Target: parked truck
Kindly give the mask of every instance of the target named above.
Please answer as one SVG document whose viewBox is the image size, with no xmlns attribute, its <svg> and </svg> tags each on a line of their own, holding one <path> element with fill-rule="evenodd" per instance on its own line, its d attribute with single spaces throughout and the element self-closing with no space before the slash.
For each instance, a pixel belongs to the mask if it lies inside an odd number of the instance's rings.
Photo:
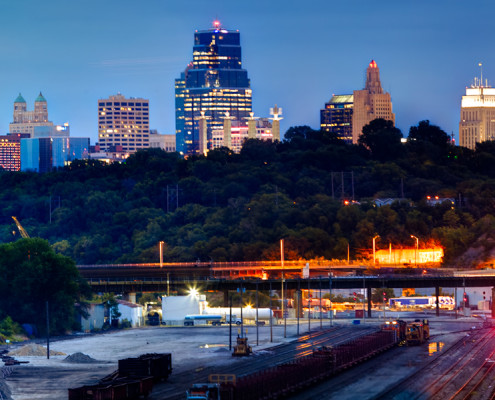
<svg viewBox="0 0 495 400">
<path fill-rule="evenodd" d="M 215 324 L 219 326 L 222 324 L 230 324 L 230 321 L 232 321 L 232 324 L 239 325 L 243 324 L 242 323 L 242 319 L 237 317 L 236 315 L 232 315 L 232 317 L 231 319 L 229 314 L 225 318 Z M 213 325 L 215 325 L 214 323 Z"/>
<path fill-rule="evenodd" d="M 220 325 L 223 317 L 220 315 L 197 314 L 192 314 L 190 315 L 186 315 L 184 319 L 184 326 L 194 326 L 196 321 L 200 323 L 198 324 L 207 324 L 211 323 L 213 325 Z"/>
<path fill-rule="evenodd" d="M 225 374 L 214 374 L 209 376 L 208 383 L 197 383 L 192 385 L 190 389 L 186 391 L 186 400 L 235 400 L 235 375 Z"/>
</svg>

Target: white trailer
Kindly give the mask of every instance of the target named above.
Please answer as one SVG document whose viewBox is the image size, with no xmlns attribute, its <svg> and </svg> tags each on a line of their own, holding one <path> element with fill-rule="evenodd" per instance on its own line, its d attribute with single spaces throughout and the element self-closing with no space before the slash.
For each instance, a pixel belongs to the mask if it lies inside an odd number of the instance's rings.
<svg viewBox="0 0 495 400">
<path fill-rule="evenodd" d="M 186 315 L 192 315 L 201 314 L 205 303 L 204 296 L 188 295 L 190 296 L 162 296 L 162 321 L 167 324 L 175 324 L 179 323 L 182 325 Z"/>
<path fill-rule="evenodd" d="M 217 307 L 211 308 L 209 307 L 204 310 L 203 314 L 219 314 L 223 316 L 227 322 L 229 320 L 231 311 L 229 307 Z M 256 308 L 248 307 L 244 307 L 242 310 L 242 317 L 245 321 L 247 319 L 252 320 L 256 320 Z M 258 320 L 269 320 L 273 315 L 272 310 L 268 308 L 258 308 Z M 235 322 L 234 316 L 240 320 L 241 314 L 241 307 L 232 307 L 232 311 L 233 323 Z"/>
</svg>

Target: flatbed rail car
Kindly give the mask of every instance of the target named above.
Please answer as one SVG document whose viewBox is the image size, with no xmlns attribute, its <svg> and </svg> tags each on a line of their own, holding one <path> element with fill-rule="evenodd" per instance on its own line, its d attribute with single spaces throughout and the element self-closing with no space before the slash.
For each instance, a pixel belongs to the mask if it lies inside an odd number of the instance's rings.
<svg viewBox="0 0 495 400">
<path fill-rule="evenodd" d="M 118 369 L 111 374 L 101 379 L 99 383 L 94 385 L 88 385 L 77 388 L 72 388 L 68 389 L 68 400 L 129 400 L 145 398 L 151 393 L 154 383 L 165 380 L 168 378 L 172 371 L 172 359 L 170 353 L 151 353 L 142 355 L 136 358 L 129 358 L 118 361 Z"/>
<path fill-rule="evenodd" d="M 317 382 L 328 378 L 347 368 L 364 361 L 369 358 L 396 345 L 398 340 L 395 331 L 378 331 L 335 347 L 324 347 L 314 351 L 313 354 L 252 374 L 236 378 L 235 383 L 220 383 L 218 391 L 210 390 L 202 398 L 199 389 L 203 387 L 208 388 L 208 384 L 195 384 L 187 394 L 189 400 L 197 399 L 212 400 L 238 400 L 279 399 L 287 396 Z M 218 393 L 218 397 L 211 397 L 212 393 Z"/>
<path fill-rule="evenodd" d="M 136 378 L 138 377 L 130 379 L 120 378 L 104 383 L 76 388 L 69 389 L 69 400 L 133 400 L 148 397 L 152 390 L 153 386 L 153 377 L 146 377 Z"/>
</svg>

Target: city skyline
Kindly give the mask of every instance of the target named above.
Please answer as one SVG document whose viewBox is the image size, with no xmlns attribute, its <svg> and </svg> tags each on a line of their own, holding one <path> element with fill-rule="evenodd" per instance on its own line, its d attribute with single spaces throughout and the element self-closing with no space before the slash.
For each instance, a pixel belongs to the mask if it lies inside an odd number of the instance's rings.
<svg viewBox="0 0 495 400">
<path fill-rule="evenodd" d="M 166 134 L 175 134 L 174 81 L 190 60 L 191 44 L 195 30 L 209 29 L 216 18 L 227 29 L 240 30 L 244 66 L 249 72 L 253 94 L 253 110 L 256 116 L 266 116 L 275 103 L 285 110 L 280 132 L 296 125 L 308 125 L 318 130 L 320 111 L 334 94 L 350 93 L 364 88 L 366 67 L 373 58 L 380 67 L 383 89 L 391 94 L 397 126 L 407 136 L 409 127 L 425 119 L 458 137 L 461 97 L 475 76 L 480 76 L 479 62 L 483 63 L 483 75 L 493 87 L 495 80 L 495 57 L 489 47 L 490 27 L 469 16 L 475 13 L 489 14 L 495 7 L 491 2 L 478 0 L 473 3 L 438 1 L 433 4 L 421 0 L 412 4 L 397 4 L 391 1 L 369 2 L 359 0 L 344 4 L 332 4 L 318 0 L 305 4 L 288 5 L 284 3 L 255 1 L 244 4 L 218 0 L 207 2 L 193 0 L 186 9 L 182 2 L 151 0 L 144 5 L 129 0 L 101 2 L 90 0 L 80 3 L 69 3 L 59 0 L 42 3 L 27 0 L 4 6 L 0 19 L 6 57 L 1 66 L 0 133 L 5 134 L 12 119 L 12 104 L 20 92 L 27 99 L 34 99 L 40 90 L 47 99 L 52 121 L 70 122 L 72 136 L 89 136 L 93 144 L 97 140 L 98 121 L 94 111 L 99 99 L 119 92 L 128 97 L 142 97 L 150 100 L 150 128 Z"/>
</svg>

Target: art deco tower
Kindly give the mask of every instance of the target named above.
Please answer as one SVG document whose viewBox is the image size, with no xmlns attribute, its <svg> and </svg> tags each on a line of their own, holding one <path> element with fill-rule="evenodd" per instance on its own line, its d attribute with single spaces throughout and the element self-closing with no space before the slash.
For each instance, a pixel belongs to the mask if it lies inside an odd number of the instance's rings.
<svg viewBox="0 0 495 400">
<path fill-rule="evenodd" d="M 392 121 L 395 125 L 395 116 L 392 111 L 392 105 L 390 93 L 384 93 L 381 86 L 379 68 L 373 59 L 367 68 L 365 89 L 354 91 L 354 106 L 352 118 L 352 142 L 357 143 L 359 137 L 362 133 L 362 128 L 374 119 L 381 118 Z"/>
<path fill-rule="evenodd" d="M 226 112 L 241 125 L 247 125 L 247 119 L 252 111 L 252 93 L 246 69 L 242 69 L 240 38 L 240 32 L 221 28 L 220 23 L 216 21 L 211 29 L 195 32 L 194 36 L 193 59 L 179 79 L 176 79 L 175 89 L 176 101 L 176 136 L 177 150 L 185 155 L 200 154 L 200 144 L 203 151 L 212 148 L 212 131 L 216 129 L 222 129 Z M 200 118 L 202 114 L 206 122 L 206 142 L 200 134 Z"/>
<path fill-rule="evenodd" d="M 41 92 L 40 93 L 34 102 L 34 111 L 28 111 L 27 108 L 26 102 L 21 94 L 15 99 L 14 104 L 13 122 L 9 126 L 9 133 L 27 133 L 32 137 L 34 134 L 35 127 L 53 127 L 53 123 L 48 120 L 47 102 Z"/>
<path fill-rule="evenodd" d="M 495 88 L 489 87 L 487 80 L 483 85 L 483 78 L 481 74 L 481 78 L 475 78 L 474 83 L 471 87 L 466 88 L 466 94 L 462 96 L 461 107 L 461 120 L 459 126 L 459 145 L 475 150 L 476 144 L 482 142 L 489 140 L 495 140 Z"/>
</svg>

